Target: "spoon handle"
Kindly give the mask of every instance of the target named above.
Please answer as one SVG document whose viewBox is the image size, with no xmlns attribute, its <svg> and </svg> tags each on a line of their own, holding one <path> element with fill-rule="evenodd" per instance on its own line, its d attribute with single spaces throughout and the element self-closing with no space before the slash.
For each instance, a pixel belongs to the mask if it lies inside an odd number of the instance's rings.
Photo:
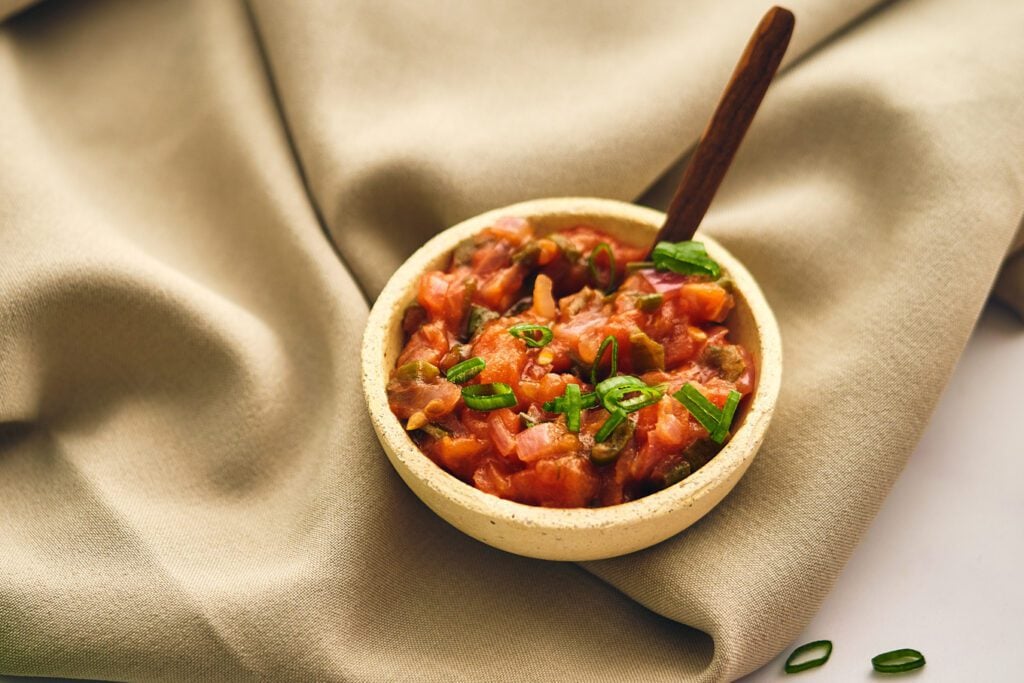
<svg viewBox="0 0 1024 683">
<path fill-rule="evenodd" d="M 789 10 L 775 6 L 766 13 L 752 35 L 720 100 L 687 166 L 670 206 L 665 223 L 660 230 L 655 241 L 677 242 L 691 239 L 704 216 L 776 72 L 788 46 L 795 22 L 794 15 Z"/>
</svg>

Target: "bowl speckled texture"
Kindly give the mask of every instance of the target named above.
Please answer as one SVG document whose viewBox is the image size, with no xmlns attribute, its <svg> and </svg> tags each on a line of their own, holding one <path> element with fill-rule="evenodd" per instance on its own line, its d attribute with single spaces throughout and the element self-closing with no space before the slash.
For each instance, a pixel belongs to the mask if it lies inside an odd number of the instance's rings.
<svg viewBox="0 0 1024 683">
<path fill-rule="evenodd" d="M 480 491 L 444 471 L 417 448 L 388 406 L 385 387 L 403 343 L 401 321 L 405 309 L 415 298 L 418 279 L 427 270 L 445 268 L 455 244 L 492 224 L 500 216 L 528 217 L 539 235 L 580 224 L 589 224 L 633 244 L 650 244 L 665 218 L 661 212 L 617 201 L 588 198 L 551 198 L 520 203 L 473 217 L 435 236 L 408 259 L 389 280 L 370 313 L 362 345 L 363 388 L 372 423 L 394 468 L 415 494 L 437 514 L 463 532 L 487 544 L 516 554 L 543 559 L 580 561 L 614 557 L 649 547 L 686 529 L 713 508 L 730 491 L 749 466 L 763 440 L 776 402 L 781 378 L 781 343 L 776 321 L 755 281 L 742 265 L 714 240 L 700 234 L 710 256 L 719 262 L 735 283 L 736 307 L 727 320 L 732 340 L 746 345 L 756 361 L 756 386 L 736 415 L 731 440 L 709 463 L 681 482 L 643 498 L 619 505 L 600 508 L 555 509 L 536 507 L 505 500 Z"/>
</svg>

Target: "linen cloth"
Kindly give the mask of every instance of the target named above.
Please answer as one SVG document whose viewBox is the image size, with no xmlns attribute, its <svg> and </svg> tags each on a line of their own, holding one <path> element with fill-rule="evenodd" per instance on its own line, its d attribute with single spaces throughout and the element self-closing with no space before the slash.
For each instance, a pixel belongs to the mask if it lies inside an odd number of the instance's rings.
<svg viewBox="0 0 1024 683">
<path fill-rule="evenodd" d="M 768 6 L 760 2 L 516 3 L 172 0 L 50 2 L 21 11 L 24 1 L 0 8 L 0 179 L 0 673 L 119 680 L 731 680 L 757 668 L 790 643 L 824 598 L 911 452 L 1012 246 L 1024 206 L 1024 7 L 1017 1 L 790 2 L 798 23 L 786 69 L 772 88 L 702 228 L 720 240 L 757 276 L 779 319 L 785 345 L 784 386 L 769 437 L 746 477 L 723 503 L 693 528 L 645 552 L 583 566 L 527 560 L 486 547 L 450 528 L 415 499 L 389 467 L 361 404 L 357 350 L 369 303 L 398 264 L 429 235 L 477 212 L 531 197 L 588 194 L 665 205 L 671 179 L 644 193 L 694 144 L 751 30 Z M 1007 258 L 998 291 L 1024 307 L 1024 258 Z"/>
</svg>

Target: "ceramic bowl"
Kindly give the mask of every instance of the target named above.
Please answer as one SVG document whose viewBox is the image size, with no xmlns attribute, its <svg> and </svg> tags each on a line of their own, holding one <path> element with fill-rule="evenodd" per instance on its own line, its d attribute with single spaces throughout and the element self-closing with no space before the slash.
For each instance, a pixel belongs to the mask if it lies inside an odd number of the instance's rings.
<svg viewBox="0 0 1024 683">
<path fill-rule="evenodd" d="M 665 218 L 661 212 L 618 201 L 588 198 L 555 198 L 530 201 L 491 211 L 467 220 L 435 236 L 408 259 L 389 280 L 370 313 L 362 345 L 362 384 L 372 423 L 394 468 L 416 495 L 438 515 L 468 535 L 492 546 L 520 555 L 551 560 L 593 560 L 622 555 L 654 545 L 686 529 L 713 508 L 732 489 L 749 466 L 763 440 L 776 403 L 781 377 L 781 343 L 776 321 L 756 282 L 740 262 L 708 235 L 697 236 L 733 280 L 736 306 L 727 320 L 731 341 L 742 343 L 752 352 L 756 365 L 756 386 L 736 415 L 732 437 L 713 459 L 681 482 L 640 499 L 615 506 L 596 508 L 553 509 L 520 504 L 487 494 L 445 472 L 417 448 L 389 408 L 385 388 L 403 344 L 401 321 L 406 307 L 414 301 L 419 278 L 426 270 L 446 268 L 452 251 L 458 242 L 484 229 L 502 216 L 528 217 L 539 235 L 580 224 L 589 224 L 633 245 L 650 244 Z"/>
</svg>

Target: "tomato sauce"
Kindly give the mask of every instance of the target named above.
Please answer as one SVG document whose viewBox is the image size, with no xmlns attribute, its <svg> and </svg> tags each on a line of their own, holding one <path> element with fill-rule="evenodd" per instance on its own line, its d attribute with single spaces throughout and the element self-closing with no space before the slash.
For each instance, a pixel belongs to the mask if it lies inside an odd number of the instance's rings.
<svg viewBox="0 0 1024 683">
<path fill-rule="evenodd" d="M 754 367 L 748 350 L 730 342 L 723 323 L 734 304 L 728 278 L 659 271 L 641 262 L 648 249 L 629 245 L 584 224 L 539 238 L 525 219 L 505 218 L 458 245 L 446 270 L 426 272 L 420 279 L 416 301 L 406 312 L 402 325 L 407 339 L 387 387 L 390 406 L 421 450 L 445 470 L 487 493 L 528 504 L 553 507 L 594 507 L 623 503 L 675 484 L 706 463 L 721 446 L 710 439 L 708 429 L 672 394 L 688 383 L 720 410 L 732 391 L 744 396 L 753 391 Z M 600 403 L 578 411 L 578 430 L 571 430 L 566 413 L 552 410 L 554 401 L 566 401 L 568 384 L 576 384 L 585 396 L 613 372 L 609 336 L 617 348 L 616 375 L 629 375 L 654 388 L 652 403 L 630 413 L 603 441 L 596 438 L 611 413 Z M 512 389 L 501 405 L 474 409 L 463 388 L 498 383 Z M 455 365 L 472 358 L 483 359 L 482 371 L 459 385 L 445 377 Z M 548 329 L 551 338 L 543 343 L 532 334 L 513 334 L 524 323 Z"/>
</svg>

